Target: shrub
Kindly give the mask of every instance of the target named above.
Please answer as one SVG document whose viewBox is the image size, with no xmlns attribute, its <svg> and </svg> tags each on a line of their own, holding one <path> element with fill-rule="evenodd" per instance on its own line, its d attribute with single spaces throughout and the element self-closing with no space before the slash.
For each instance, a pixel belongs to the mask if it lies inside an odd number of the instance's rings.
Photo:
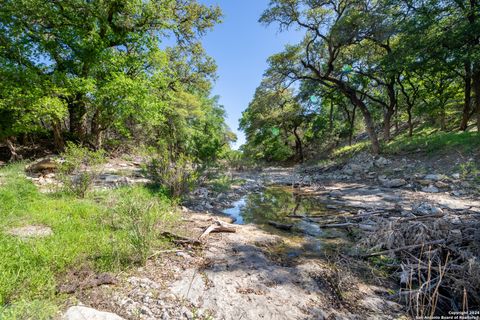
<svg viewBox="0 0 480 320">
<path fill-rule="evenodd" d="M 70 143 L 68 143 L 66 149 L 61 155 L 63 161 L 59 169 L 59 177 L 63 185 L 65 191 L 72 193 L 81 198 L 84 198 L 94 181 L 101 173 L 102 169 L 100 165 L 105 162 L 105 154 L 103 150 L 96 151 L 92 151 L 87 148 Z"/>
<path fill-rule="evenodd" d="M 192 189 L 198 178 L 199 174 L 195 164 L 186 155 L 182 154 L 175 159 L 168 156 L 159 156 L 152 158 L 147 167 L 147 170 L 153 181 L 166 188 L 172 197 L 178 197 L 186 193 Z"/>
</svg>

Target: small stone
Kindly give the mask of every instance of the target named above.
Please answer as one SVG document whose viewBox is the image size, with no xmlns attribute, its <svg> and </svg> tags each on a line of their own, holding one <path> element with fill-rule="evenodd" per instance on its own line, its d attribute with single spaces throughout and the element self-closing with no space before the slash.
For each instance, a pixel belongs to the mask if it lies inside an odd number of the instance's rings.
<svg viewBox="0 0 480 320">
<path fill-rule="evenodd" d="M 457 179 L 457 180 L 460 179 L 460 173 L 454 173 L 453 175 L 452 173 L 452 178 Z"/>
<path fill-rule="evenodd" d="M 86 320 L 84 319 L 93 320 L 123 320 L 125 319 L 113 313 L 106 312 L 95 310 L 95 309 L 82 306 L 74 306 L 69 308 L 62 318 L 64 320 Z"/>
</svg>

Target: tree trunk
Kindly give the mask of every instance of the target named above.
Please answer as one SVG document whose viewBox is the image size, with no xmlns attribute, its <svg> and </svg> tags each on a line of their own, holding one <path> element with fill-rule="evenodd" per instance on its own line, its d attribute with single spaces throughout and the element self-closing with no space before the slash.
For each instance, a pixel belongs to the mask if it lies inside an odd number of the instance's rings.
<svg viewBox="0 0 480 320">
<path fill-rule="evenodd" d="M 474 66 L 473 70 L 472 79 L 472 84 L 474 95 L 474 105 L 477 115 L 477 129 L 479 136 L 480 134 L 480 64 L 476 63 Z"/>
<path fill-rule="evenodd" d="M 100 150 L 102 148 L 103 144 L 103 130 L 100 123 L 100 113 L 97 109 L 92 119 L 91 126 L 91 131 L 93 139 L 93 144 L 96 150 Z"/>
<path fill-rule="evenodd" d="M 358 98 L 356 91 L 344 83 L 339 81 L 334 81 L 340 91 L 345 94 L 353 105 L 358 107 L 362 113 L 364 117 L 365 126 L 371 142 L 372 146 L 372 153 L 377 156 L 380 152 L 380 146 L 377 133 L 376 133 L 374 124 L 372 116 L 366 105 L 362 100 Z"/>
<path fill-rule="evenodd" d="M 8 137 L 4 140 L 10 152 L 11 156 L 9 161 L 14 161 L 22 159 L 22 157 L 21 156 L 17 154 L 15 146 L 13 142 L 13 138 L 9 137 Z"/>
<path fill-rule="evenodd" d="M 63 151 L 65 146 L 64 141 L 62 134 L 62 130 L 60 121 L 58 120 L 54 120 L 54 121 L 52 124 L 53 133 L 54 141 L 55 148 L 57 152 L 59 152 Z"/>
<path fill-rule="evenodd" d="M 360 107 L 360 109 L 362 113 L 363 114 L 367 132 L 368 132 L 371 141 L 372 147 L 372 153 L 377 156 L 380 152 L 380 146 L 377 134 L 376 132 L 371 114 L 365 105 L 364 104 L 364 108 Z"/>
<path fill-rule="evenodd" d="M 398 104 L 396 104 L 395 107 L 395 135 L 398 135 L 399 133 L 399 121 L 398 108 Z"/>
<path fill-rule="evenodd" d="M 442 104 L 441 108 L 440 109 L 440 127 L 441 131 L 446 131 L 446 117 L 445 104 Z"/>
<path fill-rule="evenodd" d="M 408 124 L 408 128 L 409 132 L 408 134 L 410 138 L 411 137 L 413 136 L 413 130 L 412 113 L 412 109 L 413 105 L 408 105 L 407 109 L 408 121 L 407 119 Z"/>
<path fill-rule="evenodd" d="M 349 95 L 351 102 L 359 108 L 364 118 L 365 126 L 371 142 L 372 146 L 372 153 L 377 156 L 380 152 L 380 146 L 377 133 L 376 133 L 374 124 L 372 116 L 370 112 L 364 102 L 357 97 L 355 93 L 353 95 Z"/>
<path fill-rule="evenodd" d="M 385 141 L 389 141 L 391 138 L 391 119 L 395 111 L 389 108 L 384 112 L 384 122 L 383 133 L 384 139 Z"/>
<path fill-rule="evenodd" d="M 84 142 L 87 135 L 87 107 L 82 99 L 81 95 L 77 95 L 74 101 L 71 101 L 68 106 L 69 115 L 70 123 L 70 133 L 76 137 L 80 142 Z"/>
<path fill-rule="evenodd" d="M 354 128 L 356 116 L 356 106 L 354 106 L 352 112 L 352 114 L 349 125 L 350 125 L 349 132 L 349 144 L 351 147 L 353 138 L 354 132 Z"/>
<path fill-rule="evenodd" d="M 472 84 L 471 82 L 472 78 L 471 63 L 466 61 L 465 66 L 465 76 L 464 80 L 465 84 L 464 93 L 464 104 L 461 124 L 460 125 L 460 130 L 464 131 L 467 129 L 471 114 L 470 110 L 471 108 L 471 95 L 472 87 L 471 89 Z"/>
<path fill-rule="evenodd" d="M 388 98 L 389 96 L 389 102 L 386 109 L 384 113 L 384 140 L 388 142 L 391 138 L 391 119 L 395 112 L 397 101 L 396 102 L 395 86 L 394 88 L 395 81 L 395 77 L 391 78 L 387 86 Z"/>
<path fill-rule="evenodd" d="M 304 159 L 302 142 L 297 132 L 297 128 L 296 127 L 293 131 L 295 137 L 296 143 L 296 150 L 297 156 L 301 163 Z"/>
<path fill-rule="evenodd" d="M 334 108 L 333 103 L 331 100 L 330 106 L 329 123 L 330 134 L 331 132 L 332 134 L 333 126 L 333 112 Z"/>
</svg>

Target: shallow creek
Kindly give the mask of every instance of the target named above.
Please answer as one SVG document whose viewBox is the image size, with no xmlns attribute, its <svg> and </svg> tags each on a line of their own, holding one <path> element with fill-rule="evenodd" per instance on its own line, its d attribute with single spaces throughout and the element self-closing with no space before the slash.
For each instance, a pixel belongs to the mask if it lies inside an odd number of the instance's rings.
<svg viewBox="0 0 480 320">
<path fill-rule="evenodd" d="M 350 248 L 351 240 L 345 230 L 333 229 L 323 229 L 319 227 L 319 223 L 337 214 L 334 210 L 328 209 L 319 197 L 295 193 L 291 187 L 279 186 L 267 187 L 263 192 L 251 193 L 234 203 L 232 208 L 224 209 L 223 213 L 231 217 L 235 224 L 254 224 L 270 233 L 282 236 L 287 244 L 285 254 L 290 257 L 330 254 Z M 278 226 L 285 226 L 292 229 L 288 230 L 280 230 Z M 315 218 L 314 222 L 308 218 Z M 304 219 L 298 218 L 305 215 Z M 277 223 L 277 227 L 272 226 Z"/>
</svg>

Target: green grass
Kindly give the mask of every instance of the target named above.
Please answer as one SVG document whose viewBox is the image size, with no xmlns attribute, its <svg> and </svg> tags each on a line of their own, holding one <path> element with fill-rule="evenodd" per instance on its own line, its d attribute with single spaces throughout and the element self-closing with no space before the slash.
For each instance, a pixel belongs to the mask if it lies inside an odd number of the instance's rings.
<svg viewBox="0 0 480 320">
<path fill-rule="evenodd" d="M 444 132 L 436 131 L 430 128 L 427 128 L 417 132 L 411 137 L 405 134 L 397 137 L 386 145 L 384 145 L 384 149 L 385 153 L 395 154 L 402 153 L 409 153 L 419 151 L 428 153 L 447 152 L 454 150 L 465 152 L 468 152 L 480 149 L 480 135 L 475 132 Z"/>
<path fill-rule="evenodd" d="M 172 224 L 176 218 L 172 202 L 164 195 L 155 193 L 144 187 L 125 188 L 88 194 L 85 199 L 78 199 L 71 195 L 63 194 L 43 194 L 29 181 L 23 176 L 23 164 L 16 164 L 0 169 L 0 319 L 48 319 L 55 313 L 63 298 L 54 293 L 59 277 L 70 269 L 85 265 L 99 271 L 117 271 L 128 267 L 143 260 L 138 254 L 138 245 L 149 248 L 156 246 L 169 246 L 164 240 L 153 236 L 153 226 Z M 54 234 L 49 237 L 24 240 L 5 234 L 10 228 L 32 224 L 50 226 Z M 126 209 L 125 203 L 136 210 Z"/>
<path fill-rule="evenodd" d="M 480 135 L 475 132 L 443 132 L 436 129 L 427 127 L 416 130 L 413 136 L 409 137 L 406 133 L 396 137 L 390 142 L 382 144 L 382 153 L 387 154 L 400 154 L 422 152 L 429 154 L 448 152 L 454 150 L 462 152 L 471 152 L 476 150 L 480 150 Z M 345 146 L 335 149 L 330 156 L 331 159 L 340 159 L 350 157 L 359 152 L 369 150 L 370 146 L 369 140 L 359 142 L 350 146 Z"/>
<path fill-rule="evenodd" d="M 341 147 L 334 150 L 331 156 L 333 158 L 337 158 L 335 159 L 353 156 L 355 154 L 362 151 L 368 150 L 370 147 L 370 141 L 366 140 L 368 141 L 362 141 L 354 144 Z"/>
</svg>

